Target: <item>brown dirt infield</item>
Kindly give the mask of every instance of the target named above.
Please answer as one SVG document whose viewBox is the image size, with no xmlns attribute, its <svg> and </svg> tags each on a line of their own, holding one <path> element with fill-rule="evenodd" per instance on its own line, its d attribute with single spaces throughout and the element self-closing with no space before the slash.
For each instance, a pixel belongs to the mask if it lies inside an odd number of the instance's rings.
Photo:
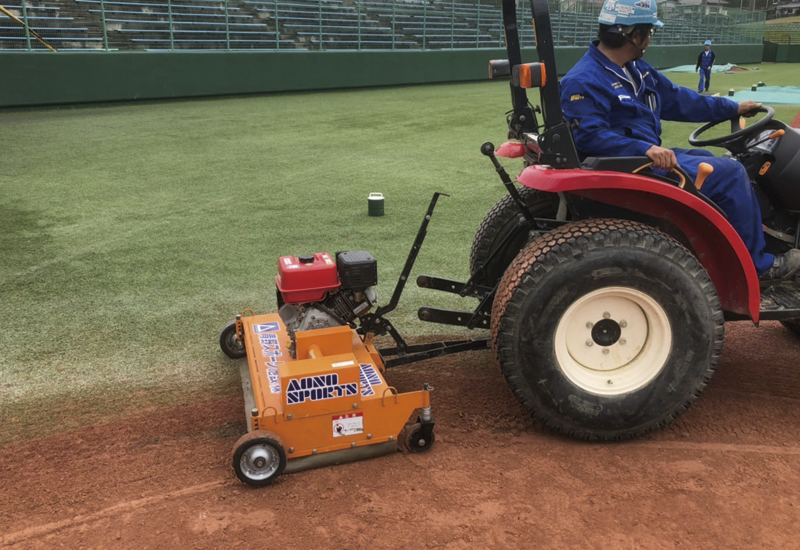
<svg viewBox="0 0 800 550">
<path fill-rule="evenodd" d="M 790 125 L 793 128 L 800 128 L 800 112 L 799 110 L 797 114 Z"/>
<path fill-rule="evenodd" d="M 748 323 L 728 324 L 723 360 L 709 388 L 686 414 L 666 429 L 637 441 L 614 444 L 585 444 L 554 435 L 531 420 L 515 401 L 486 351 L 460 355 L 394 370 L 388 377 L 401 390 L 415 389 L 424 381 L 432 382 L 437 443 L 428 454 L 401 454 L 283 476 L 272 487 L 255 490 L 237 482 L 229 465 L 231 446 L 246 428 L 240 394 L 177 409 L 165 409 L 13 445 L 0 449 L 0 546 L 17 549 L 157 549 L 310 548 L 353 549 L 437 548 L 446 549 L 499 548 L 687 548 L 800 548 L 797 525 L 800 521 L 800 339 L 772 321 L 757 328 Z M 51 411 L 46 422 L 57 422 L 57 411 Z"/>
</svg>

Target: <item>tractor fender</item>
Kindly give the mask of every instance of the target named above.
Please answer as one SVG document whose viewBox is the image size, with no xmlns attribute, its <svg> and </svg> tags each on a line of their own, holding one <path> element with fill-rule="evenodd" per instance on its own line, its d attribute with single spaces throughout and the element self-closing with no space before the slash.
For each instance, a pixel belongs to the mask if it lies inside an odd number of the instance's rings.
<svg viewBox="0 0 800 550">
<path fill-rule="evenodd" d="M 669 221 L 683 233 L 695 255 L 708 273 L 715 286 L 724 310 L 746 316 L 758 324 L 760 307 L 760 287 L 754 264 L 740 236 L 721 213 L 700 198 L 674 185 L 647 177 L 633 174 L 575 169 L 554 169 L 540 165 L 533 165 L 524 169 L 517 179 L 524 186 L 547 192 L 567 192 L 600 202 Z"/>
</svg>

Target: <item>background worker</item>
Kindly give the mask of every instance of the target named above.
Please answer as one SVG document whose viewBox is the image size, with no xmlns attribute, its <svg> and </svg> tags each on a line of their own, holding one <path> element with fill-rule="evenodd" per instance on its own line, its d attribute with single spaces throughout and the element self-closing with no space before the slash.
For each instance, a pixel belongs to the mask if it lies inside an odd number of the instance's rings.
<svg viewBox="0 0 800 550">
<path fill-rule="evenodd" d="M 699 69 L 699 74 L 698 93 L 709 90 L 711 72 L 715 59 L 715 54 L 711 48 L 712 43 L 711 40 L 706 40 L 704 44 L 704 50 L 699 54 L 696 69 L 697 73 Z"/>
<path fill-rule="evenodd" d="M 670 171 L 678 164 L 695 180 L 699 164 L 705 161 L 715 169 L 703 184 L 703 192 L 724 211 L 746 246 L 762 281 L 790 278 L 800 270 L 800 250 L 794 249 L 778 257 L 766 252 L 760 209 L 745 168 L 733 159 L 717 157 L 703 149 L 670 149 L 661 147 L 661 119 L 688 122 L 722 121 L 747 113 L 761 106 L 753 101 L 738 103 L 723 97 L 701 96 L 686 88 L 678 87 L 641 59 L 656 29 L 664 25 L 658 20 L 655 0 L 606 0 L 599 17 L 599 39 L 591 44 L 588 51 L 562 79 L 560 93 L 563 112 L 569 122 L 576 122 L 573 132 L 577 148 L 583 155 L 607 157 L 648 156 L 655 168 Z"/>
</svg>

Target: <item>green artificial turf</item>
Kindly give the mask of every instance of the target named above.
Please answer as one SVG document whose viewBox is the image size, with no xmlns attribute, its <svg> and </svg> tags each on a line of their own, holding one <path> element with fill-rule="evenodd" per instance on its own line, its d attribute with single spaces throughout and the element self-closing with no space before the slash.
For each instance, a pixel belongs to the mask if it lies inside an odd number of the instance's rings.
<svg viewBox="0 0 800 550">
<path fill-rule="evenodd" d="M 448 86 L 432 86 L 56 110 L 0 113 L 0 147 L 4 152 L 0 175 L 0 251 L 0 407 L 7 416 L 34 403 L 51 409 L 66 396 L 99 396 L 154 387 L 235 384 L 236 368 L 220 351 L 217 341 L 220 328 L 246 307 L 265 313 L 275 310 L 275 276 L 278 257 L 319 251 L 368 250 L 378 259 L 380 303 L 387 303 L 434 190 L 449 193 L 435 213 L 413 277 L 422 272 L 464 278 L 473 234 L 484 214 L 505 192 L 489 161 L 478 152 L 483 140 L 503 141 L 509 88 L 503 82 Z M 429 304 L 451 307 L 459 301 L 425 293 L 411 282 L 392 320 L 404 334 L 453 333 L 451 328 L 416 322 L 416 309 Z M 370 192 L 385 194 L 385 217 L 368 217 L 367 198 Z"/>
<path fill-rule="evenodd" d="M 274 279 L 278 257 L 321 251 L 368 250 L 378 259 L 380 303 L 387 303 L 434 190 L 452 195 L 441 199 L 400 306 L 389 317 L 404 335 L 459 334 L 462 330 L 419 322 L 415 312 L 423 305 L 472 309 L 477 302 L 417 289 L 413 282 L 420 273 L 465 279 L 473 234 L 487 210 L 506 193 L 489 161 L 478 152 L 482 141 L 505 141 L 505 113 L 510 107 L 508 85 L 501 82 L 477 83 L 82 108 L 0 113 L 0 344 L 0 420 L 6 427 L 6 440 L 43 411 L 60 416 L 56 425 L 65 426 L 77 407 L 107 412 L 176 398 L 173 389 L 234 388 L 238 379 L 235 364 L 221 354 L 217 341 L 220 328 L 246 307 L 264 313 L 275 310 Z M 713 90 L 720 91 L 765 79 L 771 86 L 798 82 L 798 67 L 774 65 L 751 74 L 713 75 Z M 686 136 L 697 125 L 665 124 L 665 144 L 686 147 Z M 367 196 L 371 191 L 385 194 L 385 217 L 375 218 L 367 215 Z M 696 75 L 673 75 L 675 81 L 692 87 Z M 790 121 L 798 109 L 780 107 L 778 117 Z M 521 169 L 520 161 L 503 161 L 512 175 Z"/>
</svg>

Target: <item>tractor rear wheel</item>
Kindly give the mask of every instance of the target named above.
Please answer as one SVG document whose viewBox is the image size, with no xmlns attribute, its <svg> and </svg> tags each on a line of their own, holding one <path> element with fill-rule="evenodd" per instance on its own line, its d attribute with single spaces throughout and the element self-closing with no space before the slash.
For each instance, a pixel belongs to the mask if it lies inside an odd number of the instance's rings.
<svg viewBox="0 0 800 550">
<path fill-rule="evenodd" d="M 503 240 L 524 218 L 511 196 L 507 194 L 491 208 L 480 224 L 473 241 L 470 256 L 470 275 L 474 275 L 478 269 L 501 244 Z M 518 236 L 505 245 L 486 268 L 483 276 L 475 281 L 479 284 L 492 287 L 499 281 L 507 267 L 529 240 L 528 231 L 521 231 Z M 555 219 L 557 212 L 557 195 L 525 187 L 519 187 L 518 192 L 534 217 Z"/>
<path fill-rule="evenodd" d="M 647 225 L 625 220 L 587 220 L 567 224 L 530 243 L 513 261 L 500 283 L 492 312 L 492 344 L 497 361 L 513 392 L 530 413 L 551 429 L 580 439 L 615 440 L 637 437 L 668 424 L 688 408 L 706 387 L 718 363 L 723 343 L 723 314 L 716 291 L 705 270 L 688 250 L 672 238 Z"/>
<path fill-rule="evenodd" d="M 254 431 L 241 437 L 235 445 L 232 460 L 232 466 L 239 480 L 252 486 L 259 487 L 269 485 L 282 473 L 285 468 L 287 460 L 285 449 L 281 438 L 272 432 L 266 431 Z"/>
</svg>

